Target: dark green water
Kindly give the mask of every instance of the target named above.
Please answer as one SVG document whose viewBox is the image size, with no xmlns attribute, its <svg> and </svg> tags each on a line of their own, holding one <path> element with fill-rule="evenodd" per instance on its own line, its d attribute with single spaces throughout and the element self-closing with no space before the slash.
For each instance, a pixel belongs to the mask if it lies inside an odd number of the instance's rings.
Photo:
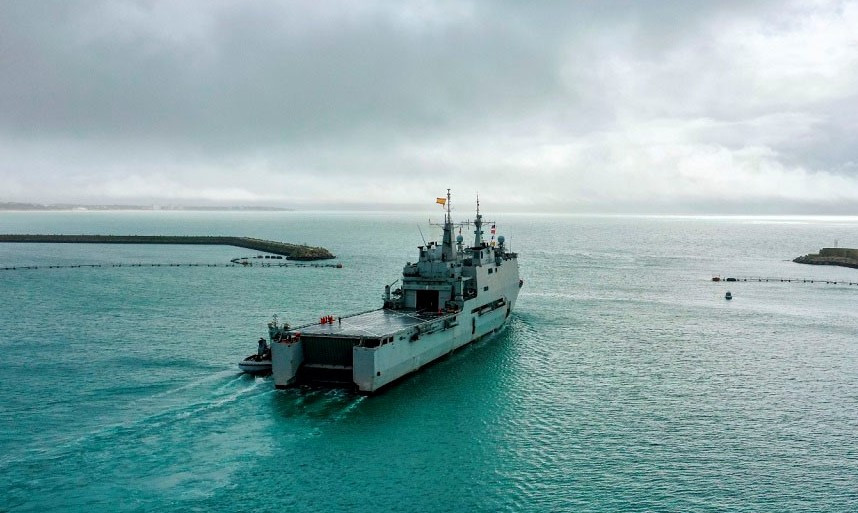
<svg viewBox="0 0 858 513">
<path fill-rule="evenodd" d="M 711 275 L 808 277 L 858 282 L 857 270 L 796 265 L 788 260 L 840 240 L 843 246 L 858 247 L 858 218 L 816 219 L 498 216 L 499 230 L 519 253 L 524 286 L 513 316 L 501 334 L 454 354 L 377 396 L 364 398 L 337 391 L 309 390 L 274 391 L 271 379 L 240 376 L 234 363 L 252 351 L 272 313 L 295 323 L 377 307 L 385 284 L 394 281 L 421 242 L 416 226 L 426 218 L 385 214 L 228 213 L 1 213 L 0 233 L 58 233 L 239 235 L 325 246 L 340 257 L 345 269 L 267 268 L 119 268 L 0 271 L 0 511 L 641 511 L 857 511 L 858 502 L 858 286 L 790 283 L 711 283 Z M 0 245 L 0 265 L 163 262 L 224 263 L 249 251 L 222 247 L 50 245 Z"/>
</svg>

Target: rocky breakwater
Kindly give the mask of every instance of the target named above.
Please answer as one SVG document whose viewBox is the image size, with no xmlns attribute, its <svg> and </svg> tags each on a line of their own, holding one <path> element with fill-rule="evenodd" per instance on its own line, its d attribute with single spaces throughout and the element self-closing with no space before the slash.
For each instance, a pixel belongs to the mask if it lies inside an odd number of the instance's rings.
<svg viewBox="0 0 858 513">
<path fill-rule="evenodd" d="M 797 263 L 817 265 L 830 265 L 854 268 L 858 269 L 858 249 L 846 248 L 822 248 L 819 253 L 796 257 L 793 261 Z"/>
<path fill-rule="evenodd" d="M 30 234 L 2 234 L 0 238 L 0 242 L 15 243 L 78 243 L 101 244 L 179 244 L 202 245 L 224 245 L 244 248 L 262 252 L 286 256 L 287 260 L 307 261 L 331 259 L 336 257 L 323 247 L 317 247 L 245 237 L 221 236 L 149 236 L 127 235 L 52 235 Z"/>
</svg>

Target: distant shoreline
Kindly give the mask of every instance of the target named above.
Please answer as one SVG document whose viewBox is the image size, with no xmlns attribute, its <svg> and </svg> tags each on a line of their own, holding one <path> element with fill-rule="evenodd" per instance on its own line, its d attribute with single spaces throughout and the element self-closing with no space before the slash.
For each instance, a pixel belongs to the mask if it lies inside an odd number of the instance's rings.
<svg viewBox="0 0 858 513">
<path fill-rule="evenodd" d="M 423 216 L 427 213 L 439 214 L 443 211 L 434 204 L 365 203 L 361 204 L 345 202 L 321 203 L 308 202 L 295 203 L 298 208 L 286 207 L 242 205 L 217 206 L 139 205 L 106 204 L 102 205 L 61 203 L 51 204 L 16 202 L 0 202 L 0 212 L 226 212 L 230 213 L 243 212 L 284 212 L 356 214 L 418 214 Z M 674 212 L 620 211 L 603 211 L 598 209 L 590 211 L 560 210 L 539 210 L 516 208 L 508 209 L 509 205 L 504 205 L 493 211 L 494 215 L 513 216 L 553 216 L 577 218 L 655 219 L 688 220 L 702 219 L 707 220 L 746 220 L 780 222 L 858 221 L 858 214 L 854 213 L 759 213 L 755 214 L 728 212 L 711 212 L 707 213 L 678 211 Z"/>
<path fill-rule="evenodd" d="M 48 211 L 52 212 L 61 211 L 78 211 L 82 212 L 93 211 L 189 211 L 240 212 L 244 211 L 253 212 L 290 212 L 294 209 L 287 208 L 263 206 L 207 206 L 145 205 L 96 205 L 74 204 L 45 204 L 14 202 L 0 202 L 0 211 L 8 211 L 31 212 Z"/>
</svg>

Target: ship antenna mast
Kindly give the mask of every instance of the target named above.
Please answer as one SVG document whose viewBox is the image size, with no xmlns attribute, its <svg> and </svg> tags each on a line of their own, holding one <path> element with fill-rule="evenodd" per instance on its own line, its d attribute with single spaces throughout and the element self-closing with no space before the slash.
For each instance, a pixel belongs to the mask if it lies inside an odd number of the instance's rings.
<svg viewBox="0 0 858 513">
<path fill-rule="evenodd" d="M 447 224 L 451 224 L 452 223 L 451 212 L 451 197 L 450 188 L 448 188 L 447 191 L 446 212 L 447 216 L 447 221 L 446 219 Z"/>
<path fill-rule="evenodd" d="M 453 247 L 453 228 L 451 208 L 451 189 L 448 187 L 446 198 L 438 198 L 439 203 L 443 202 L 443 206 L 445 207 L 445 217 L 443 227 L 443 237 L 441 247 L 442 252 L 441 257 L 442 262 L 452 262 L 455 258 L 455 253 Z"/>
<path fill-rule="evenodd" d="M 476 206 L 476 216 L 474 221 L 475 231 L 475 238 L 473 247 L 477 247 L 482 246 L 482 218 L 479 211 L 479 196 L 477 193 Z"/>
</svg>

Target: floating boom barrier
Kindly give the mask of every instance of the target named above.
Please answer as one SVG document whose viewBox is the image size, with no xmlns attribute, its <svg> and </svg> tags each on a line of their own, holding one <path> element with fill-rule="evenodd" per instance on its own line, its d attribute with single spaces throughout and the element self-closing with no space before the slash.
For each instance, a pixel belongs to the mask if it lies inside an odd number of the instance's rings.
<svg viewBox="0 0 858 513">
<path fill-rule="evenodd" d="M 714 276 L 710 281 L 717 282 L 770 282 L 793 283 L 811 283 L 837 285 L 843 285 L 858 286 L 858 281 L 821 279 L 817 278 L 792 278 L 770 277 L 729 277 L 723 278 L 719 276 Z"/>
<path fill-rule="evenodd" d="M 25 270 L 54 269 L 106 268 L 113 268 L 134 267 L 138 268 L 149 267 L 235 267 L 260 267 L 264 268 L 289 267 L 318 268 L 343 268 L 341 263 L 333 264 L 311 263 L 249 263 L 210 264 L 212 263 L 130 263 L 96 264 L 56 265 L 33 265 L 0 267 L 0 271 Z"/>
</svg>

